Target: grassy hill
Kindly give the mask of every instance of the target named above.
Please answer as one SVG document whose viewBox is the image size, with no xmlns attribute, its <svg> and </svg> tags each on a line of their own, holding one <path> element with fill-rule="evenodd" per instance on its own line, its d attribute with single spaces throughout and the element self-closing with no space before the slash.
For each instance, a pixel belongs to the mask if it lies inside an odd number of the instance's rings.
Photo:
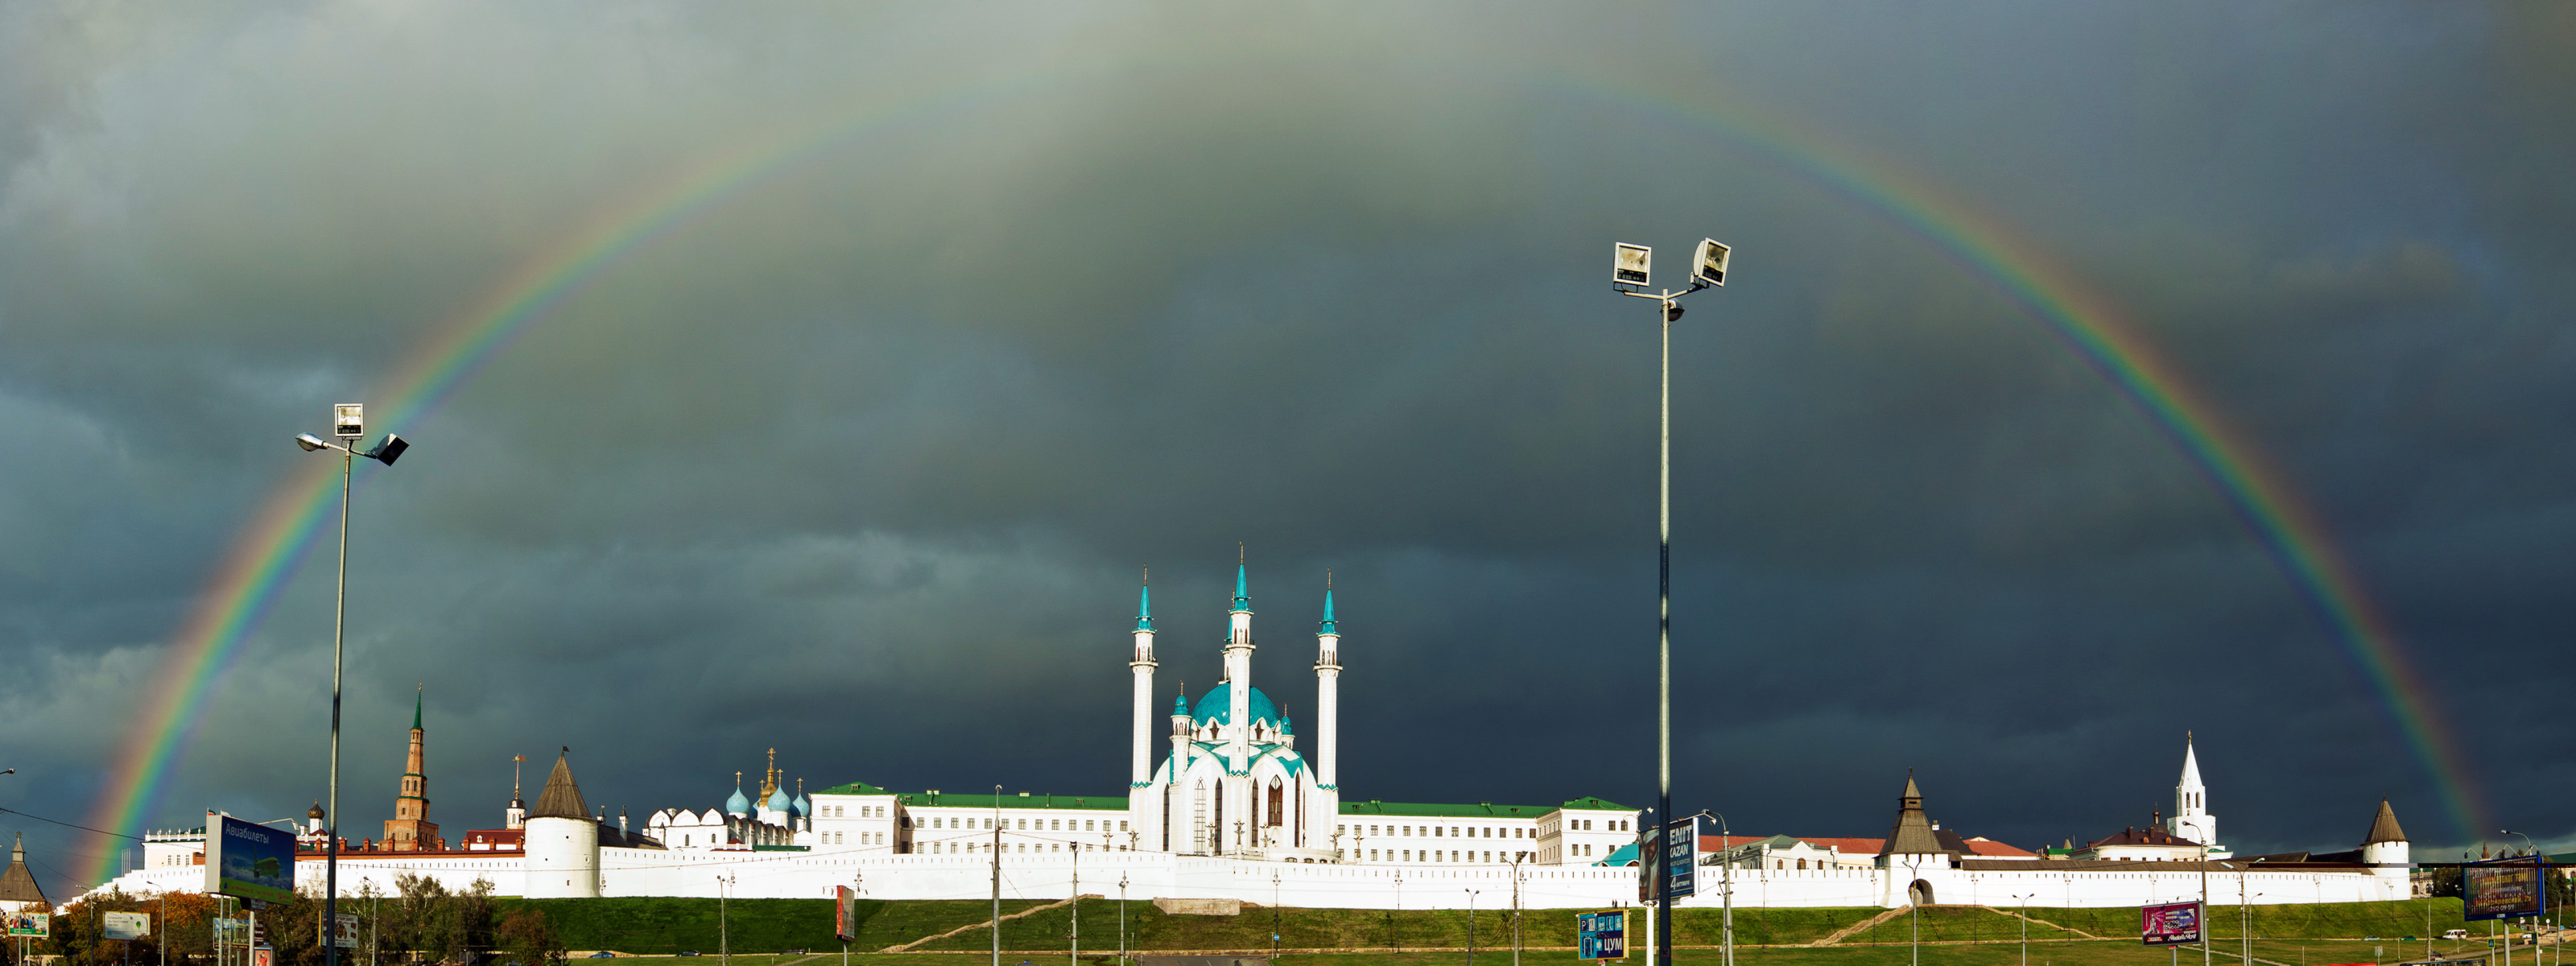
<svg viewBox="0 0 2576 966">
<path fill-rule="evenodd" d="M 666 954 L 689 948 L 712 954 L 719 948 L 718 901 L 692 898 L 608 898 L 604 899 L 496 900 L 501 912 L 529 907 L 543 911 L 567 948 Z M 1467 946 L 1469 914 L 1454 910 L 1387 911 L 1289 908 L 1274 913 L 1281 948 L 1330 949 L 1446 948 Z M 2462 926 L 2456 898 L 2399 902 L 2255 907 L 2254 932 L 2264 940 L 2423 936 L 2428 909 L 2433 932 Z M 1126 904 L 1128 947 L 1135 950 L 1269 949 L 1274 910 L 1247 906 L 1239 917 L 1168 916 L 1141 898 Z M 732 949 L 740 954 L 789 949 L 838 950 L 829 900 L 749 899 L 723 903 Z M 872 952 L 989 918 L 987 901 L 858 901 L 859 933 L 852 950 Z M 1854 947 L 1905 946 L 1916 927 L 1925 942 L 2010 941 L 2021 935 L 2020 920 L 1983 907 L 1933 906 L 1862 931 L 1841 944 Z M 1741 946 L 1804 944 L 1880 913 L 1872 908 L 1736 910 L 1736 942 Z M 2030 907 L 2030 918 L 2112 939 L 2135 941 L 2139 915 L 2134 908 L 2072 909 Z M 1068 906 L 1004 923 L 1005 950 L 1064 949 L 1074 915 Z M 1079 904 L 1084 950 L 1114 950 L 1118 945 L 1119 902 L 1092 898 Z M 1573 913 L 1567 909 L 1524 913 L 1521 940 L 1527 946 L 1572 946 Z M 1676 945 L 1715 945 L 1722 939 L 1719 910 L 1686 908 L 1675 922 Z M 1489 948 L 1510 944 L 1509 912 L 1480 909 L 1474 916 L 1478 945 Z M 926 951 L 989 949 L 990 938 L 981 929 L 922 947 Z M 2240 934 L 2235 906 L 2213 907 L 2213 937 L 2229 942 Z M 2076 934 L 2033 923 L 2028 932 L 2033 941 L 2076 939 Z M 1033 901 L 1005 901 L 1005 914 L 1045 904 Z"/>
</svg>

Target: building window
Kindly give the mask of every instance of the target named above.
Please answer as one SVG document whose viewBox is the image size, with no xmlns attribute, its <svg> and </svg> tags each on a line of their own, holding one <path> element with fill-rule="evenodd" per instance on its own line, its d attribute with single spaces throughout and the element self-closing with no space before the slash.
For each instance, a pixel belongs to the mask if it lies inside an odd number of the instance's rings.
<svg viewBox="0 0 2576 966">
<path fill-rule="evenodd" d="M 1129 830 L 1127 821 L 1122 820 L 1118 824 L 1118 831 L 1124 832 Z"/>
</svg>

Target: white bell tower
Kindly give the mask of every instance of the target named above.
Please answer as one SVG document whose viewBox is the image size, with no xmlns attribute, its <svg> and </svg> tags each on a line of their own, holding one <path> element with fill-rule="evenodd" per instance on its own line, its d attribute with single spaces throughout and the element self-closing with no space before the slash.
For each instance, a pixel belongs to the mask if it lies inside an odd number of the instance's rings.
<svg viewBox="0 0 2576 966">
<path fill-rule="evenodd" d="M 2186 732 L 2186 756 L 2175 792 L 2175 803 L 2166 829 L 2172 835 L 2198 843 L 2210 849 L 2210 858 L 2224 858 L 2230 855 L 2217 841 L 2215 816 L 2209 813 L 2205 788 L 2197 764 L 2193 736 Z"/>
</svg>

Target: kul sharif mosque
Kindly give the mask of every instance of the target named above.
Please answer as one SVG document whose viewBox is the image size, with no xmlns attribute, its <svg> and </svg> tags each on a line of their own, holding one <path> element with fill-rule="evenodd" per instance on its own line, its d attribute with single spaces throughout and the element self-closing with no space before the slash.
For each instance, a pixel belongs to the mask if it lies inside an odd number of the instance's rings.
<svg viewBox="0 0 2576 966">
<path fill-rule="evenodd" d="M 1446 805 L 1344 800 L 1338 779 L 1340 637 L 1328 578 L 1312 664 L 1317 695 L 1310 758 L 1298 749 L 1298 727 L 1271 696 L 1253 685 L 1255 645 L 1247 568 L 1240 560 L 1221 654 L 1223 679 L 1192 704 L 1185 695 L 1158 698 L 1156 632 L 1149 587 L 1141 588 L 1128 663 L 1132 674 L 1129 773 L 1123 797 L 889 791 L 860 781 L 791 796 L 773 758 L 755 797 L 736 787 L 721 810 L 664 809 L 650 817 L 645 832 L 669 849 L 684 850 L 756 848 L 873 849 L 902 854 L 987 855 L 997 811 L 1010 833 L 999 847 L 1014 854 L 1065 854 L 1073 849 L 1247 858 L 1291 862 L 1532 862 L 1590 864 L 1602 862 L 1634 837 L 1634 810 L 1594 797 L 1549 805 Z"/>
</svg>

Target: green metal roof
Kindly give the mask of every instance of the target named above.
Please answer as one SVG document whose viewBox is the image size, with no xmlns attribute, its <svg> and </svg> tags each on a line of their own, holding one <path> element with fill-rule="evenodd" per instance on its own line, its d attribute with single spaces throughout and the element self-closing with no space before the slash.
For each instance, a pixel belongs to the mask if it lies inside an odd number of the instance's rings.
<svg viewBox="0 0 2576 966">
<path fill-rule="evenodd" d="M 1409 803 L 1385 802 L 1373 799 L 1359 802 L 1347 801 L 1341 802 L 1340 813 L 1346 815 L 1377 815 L 1401 817 L 1516 818 L 1535 818 L 1557 810 L 1552 807 L 1517 805 L 1498 805 L 1490 803 L 1459 804 Z"/>
<path fill-rule="evenodd" d="M 996 796 L 988 794 L 929 792 L 895 793 L 860 781 L 824 790 L 817 794 L 894 795 L 904 805 L 915 807 L 929 806 L 991 808 L 995 805 Z M 1055 809 L 1124 810 L 1128 808 L 1128 799 L 1120 796 L 1077 796 L 1046 793 L 1015 793 L 999 796 L 1000 807 L 1007 809 Z"/>
<path fill-rule="evenodd" d="M 814 794 L 859 795 L 880 795 L 889 794 L 888 790 L 863 782 L 852 782 L 846 784 L 824 789 Z"/>
<path fill-rule="evenodd" d="M 1629 807 L 1595 797 L 1567 800 L 1561 806 L 1567 809 L 1586 810 L 1637 811 Z"/>
</svg>

